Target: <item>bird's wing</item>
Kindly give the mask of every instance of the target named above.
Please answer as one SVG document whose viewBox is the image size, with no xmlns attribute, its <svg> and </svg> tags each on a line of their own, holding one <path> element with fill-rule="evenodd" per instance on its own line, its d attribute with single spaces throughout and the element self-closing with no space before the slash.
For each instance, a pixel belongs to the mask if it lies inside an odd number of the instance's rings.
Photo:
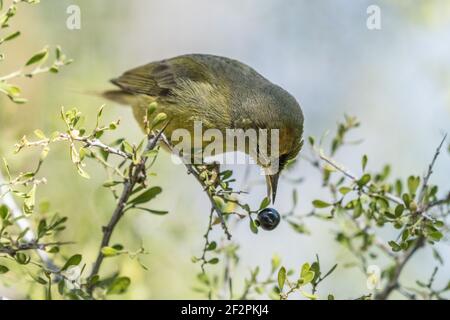
<svg viewBox="0 0 450 320">
<path fill-rule="evenodd" d="M 119 87 L 125 92 L 133 94 L 143 94 L 151 96 L 164 96 L 170 94 L 171 90 L 176 88 L 179 83 L 183 81 L 206 82 L 211 82 L 211 78 L 205 65 L 187 56 L 181 56 L 175 58 L 153 62 L 128 71 L 119 77 L 110 81 Z"/>
</svg>

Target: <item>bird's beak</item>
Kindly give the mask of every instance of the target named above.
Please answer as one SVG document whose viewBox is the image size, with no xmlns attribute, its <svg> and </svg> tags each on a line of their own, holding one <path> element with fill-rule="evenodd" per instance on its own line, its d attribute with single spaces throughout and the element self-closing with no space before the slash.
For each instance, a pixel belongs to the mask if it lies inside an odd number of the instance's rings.
<svg viewBox="0 0 450 320">
<path fill-rule="evenodd" d="M 279 178 L 279 171 L 278 173 L 271 175 L 266 175 L 267 193 L 267 197 L 270 199 L 272 199 L 272 204 L 273 202 L 274 204 L 276 195 L 278 182 Z"/>
</svg>

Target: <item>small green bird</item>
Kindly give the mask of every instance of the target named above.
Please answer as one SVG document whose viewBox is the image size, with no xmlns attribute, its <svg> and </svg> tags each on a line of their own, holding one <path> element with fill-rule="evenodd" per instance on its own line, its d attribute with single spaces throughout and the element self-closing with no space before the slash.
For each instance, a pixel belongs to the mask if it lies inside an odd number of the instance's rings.
<svg viewBox="0 0 450 320">
<path fill-rule="evenodd" d="M 304 117 L 301 109 L 294 97 L 280 87 L 272 83 L 250 67 L 236 60 L 218 56 L 203 54 L 188 54 L 147 64 L 128 71 L 111 82 L 121 89 L 103 92 L 103 96 L 118 103 L 132 106 L 135 117 L 142 127 L 148 105 L 153 102 L 157 102 L 157 112 L 164 112 L 169 120 L 165 133 L 169 139 L 174 130 L 182 128 L 193 131 L 194 121 L 201 121 L 204 129 L 218 129 L 225 134 L 225 129 L 279 129 L 279 151 L 278 155 L 279 171 L 269 172 L 267 163 L 261 163 L 256 159 L 257 163 L 269 173 L 266 177 L 269 199 L 275 200 L 279 174 L 289 160 L 294 159 L 301 149 Z M 246 154 L 251 154 L 250 150 L 245 149 Z"/>
</svg>

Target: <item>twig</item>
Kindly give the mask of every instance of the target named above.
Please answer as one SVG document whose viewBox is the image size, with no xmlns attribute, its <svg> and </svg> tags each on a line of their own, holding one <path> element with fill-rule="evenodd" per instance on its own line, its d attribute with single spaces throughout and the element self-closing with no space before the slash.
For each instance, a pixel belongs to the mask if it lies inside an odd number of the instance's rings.
<svg viewBox="0 0 450 320">
<path fill-rule="evenodd" d="M 23 231 L 27 230 L 23 238 L 29 243 L 35 243 L 36 237 L 34 233 L 31 229 L 31 225 L 28 219 L 23 218 L 23 214 L 17 205 L 10 191 L 6 186 L 4 178 L 0 170 L 0 193 L 2 196 L 0 199 L 0 203 L 4 202 L 3 203 L 9 208 L 12 215 L 15 219 L 17 226 Z M 49 257 L 47 253 L 41 248 L 35 248 L 38 250 L 36 252 L 46 267 L 50 270 L 58 270 L 58 268 Z"/>
<path fill-rule="evenodd" d="M 180 158 L 187 169 L 189 174 L 193 175 L 201 185 L 205 191 L 210 201 L 212 207 L 217 214 L 221 222 L 222 228 L 228 240 L 231 240 L 232 236 L 229 231 L 221 210 L 217 205 L 213 198 L 213 194 L 207 190 L 207 186 L 200 176 L 200 174 L 195 166 L 189 163 L 184 159 L 182 155 L 175 151 L 172 145 L 163 134 L 162 140 L 172 152 L 177 154 Z"/>
<path fill-rule="evenodd" d="M 11 246 L 4 246 L 0 248 L 0 253 L 5 254 L 7 254 L 11 256 L 15 256 L 18 252 L 22 251 L 33 250 L 45 250 L 45 248 L 52 246 L 57 246 L 71 244 L 75 243 L 73 242 L 55 242 L 45 243 L 30 242 L 26 243 L 20 244 L 19 245 L 15 247 Z M 54 271 L 56 270 L 51 270 Z"/>
<path fill-rule="evenodd" d="M 334 161 L 333 159 L 329 158 L 322 153 L 324 152 L 320 152 L 319 155 L 320 159 L 324 161 L 348 178 L 355 182 L 359 180 L 359 178 L 357 177 L 349 171 L 345 169 Z M 384 192 L 382 195 L 383 196 L 387 199 L 395 203 L 404 205 L 403 204 L 405 203 L 401 199 L 389 193 Z M 369 191 L 368 187 L 363 187 L 362 190 L 365 194 L 373 196 L 373 194 Z"/>
<path fill-rule="evenodd" d="M 313 283 L 312 284 L 312 294 L 314 295 L 316 293 L 318 285 L 323 281 L 330 275 L 332 274 L 337 267 L 339 265 L 335 264 L 333 267 L 332 266 L 322 278 L 321 273 L 319 273 L 318 279 Z M 320 262 L 319 257 L 316 253 L 316 261 L 320 269 Z"/>
<path fill-rule="evenodd" d="M 117 155 L 125 159 L 131 159 L 132 155 L 128 153 L 112 147 L 103 143 L 103 142 L 98 139 L 91 139 L 90 136 L 80 136 L 72 135 L 68 133 L 60 133 L 55 140 L 48 139 L 48 138 L 40 140 L 34 141 L 27 141 L 22 139 L 21 143 L 16 144 L 16 152 L 20 151 L 24 147 L 38 147 L 47 146 L 50 142 L 55 141 L 75 141 L 80 142 L 85 144 L 85 147 L 95 147 L 103 150 L 108 153 Z"/>
<path fill-rule="evenodd" d="M 413 247 L 408 250 L 401 258 L 397 260 L 397 264 L 393 275 L 386 285 L 383 290 L 375 295 L 375 300 L 386 300 L 392 292 L 392 291 L 400 287 L 399 278 L 405 266 L 410 259 L 416 252 L 419 249 L 424 245 L 425 239 L 421 236 L 416 242 Z"/>
<path fill-rule="evenodd" d="M 103 236 L 97 257 L 90 274 L 89 278 L 91 279 L 98 274 L 102 263 L 104 259 L 104 255 L 101 249 L 109 244 L 112 234 L 117 224 L 124 214 L 125 207 L 135 187 L 139 183 L 142 174 L 145 173 L 146 167 L 147 157 L 143 157 L 138 165 L 130 164 L 130 173 L 129 177 L 125 183 L 123 190 L 116 207 L 107 226 L 103 227 Z M 156 136 L 149 137 L 148 142 L 143 154 L 155 148 L 161 136 L 164 128 L 158 132 Z M 90 294 L 93 290 L 93 286 L 92 285 L 87 289 Z"/>
<path fill-rule="evenodd" d="M 29 72 L 24 72 L 23 68 L 10 73 L 6 75 L 0 77 L 0 81 L 5 81 L 20 77 L 23 78 L 31 78 L 36 75 L 50 72 L 53 66 L 54 67 L 58 68 L 63 66 L 67 64 L 62 61 L 55 61 L 53 65 L 45 67 L 39 66 L 35 68 Z"/>
<path fill-rule="evenodd" d="M 421 205 L 425 197 L 428 185 L 429 180 L 433 172 L 433 168 L 440 153 L 442 147 L 446 139 L 447 135 L 446 133 L 438 146 L 431 162 L 429 165 L 428 170 L 424 177 L 423 184 L 419 195 L 418 202 Z"/>
<path fill-rule="evenodd" d="M 111 154 L 114 154 L 122 157 L 126 159 L 130 159 L 131 155 L 118 149 L 114 148 L 111 147 L 103 143 L 99 140 L 97 139 L 91 140 L 87 138 L 82 138 L 84 139 L 74 139 L 80 141 L 81 141 L 85 143 L 87 147 L 93 146 L 101 149 Z"/>
<path fill-rule="evenodd" d="M 447 196 L 445 198 L 441 199 L 431 202 L 427 205 L 424 207 L 423 212 L 427 211 L 428 210 L 433 207 L 440 206 L 446 204 L 450 204 L 450 191 Z"/>
<path fill-rule="evenodd" d="M 404 267 L 408 261 L 415 253 L 418 249 L 424 245 L 425 239 L 422 235 L 416 241 L 413 247 L 408 250 L 397 262 L 397 266 L 393 275 L 383 290 L 375 296 L 375 299 L 382 300 L 387 299 L 391 292 L 396 289 L 400 286 L 399 282 L 399 278 Z M 444 135 L 443 139 L 438 146 L 433 157 L 433 158 L 428 167 L 427 173 L 425 174 L 421 190 L 419 194 L 418 203 L 422 206 L 424 205 L 425 197 L 427 191 L 428 185 L 429 180 L 433 172 L 433 169 L 442 147 L 446 139 L 447 135 Z M 424 207 L 420 212 L 423 213 L 431 207 L 429 205 Z M 445 203 L 445 198 L 443 203 Z"/>
<path fill-rule="evenodd" d="M 212 207 L 211 210 L 209 217 L 207 230 L 204 235 L 204 237 L 205 241 L 203 250 L 202 255 L 200 258 L 202 260 L 201 267 L 202 273 L 205 273 L 205 265 L 208 263 L 206 259 L 206 255 L 210 244 L 209 237 L 210 232 L 212 228 L 212 219 L 214 211 L 214 210 Z"/>
</svg>

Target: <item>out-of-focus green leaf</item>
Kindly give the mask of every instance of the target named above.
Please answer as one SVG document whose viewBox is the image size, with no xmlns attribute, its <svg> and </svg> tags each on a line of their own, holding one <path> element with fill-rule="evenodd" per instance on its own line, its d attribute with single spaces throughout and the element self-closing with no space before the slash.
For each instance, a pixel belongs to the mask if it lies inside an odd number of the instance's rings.
<svg viewBox="0 0 450 320">
<path fill-rule="evenodd" d="M 148 189 L 134 198 L 135 199 L 130 200 L 129 203 L 135 206 L 136 205 L 148 202 L 154 198 L 159 194 L 163 191 L 162 190 L 160 187 L 156 186 L 157 187 L 152 187 Z"/>
<path fill-rule="evenodd" d="M 5 266 L 1 265 L 0 266 L 0 274 L 3 274 L 8 272 L 9 270 L 10 269 Z"/>
<path fill-rule="evenodd" d="M 285 267 L 281 267 L 278 273 L 278 278 L 277 276 L 279 289 L 281 291 L 283 290 L 286 278 L 286 271 Z"/>
<path fill-rule="evenodd" d="M 131 282 L 130 278 L 126 277 L 117 277 L 110 286 L 107 291 L 107 294 L 121 294 L 125 293 L 128 288 L 129 287 Z"/>
<path fill-rule="evenodd" d="M 326 208 L 332 206 L 332 204 L 325 202 L 321 200 L 314 200 L 312 203 L 315 208 Z"/>
<path fill-rule="evenodd" d="M 80 254 L 76 254 L 70 257 L 62 268 L 61 271 L 67 270 L 70 266 L 74 266 L 78 265 L 81 261 L 82 260 L 82 256 Z"/>
<path fill-rule="evenodd" d="M 48 56 L 49 51 L 48 48 L 44 48 L 43 50 L 39 52 L 34 55 L 27 61 L 25 65 L 28 66 L 37 63 L 42 62 L 46 61 L 45 60 Z"/>
</svg>

